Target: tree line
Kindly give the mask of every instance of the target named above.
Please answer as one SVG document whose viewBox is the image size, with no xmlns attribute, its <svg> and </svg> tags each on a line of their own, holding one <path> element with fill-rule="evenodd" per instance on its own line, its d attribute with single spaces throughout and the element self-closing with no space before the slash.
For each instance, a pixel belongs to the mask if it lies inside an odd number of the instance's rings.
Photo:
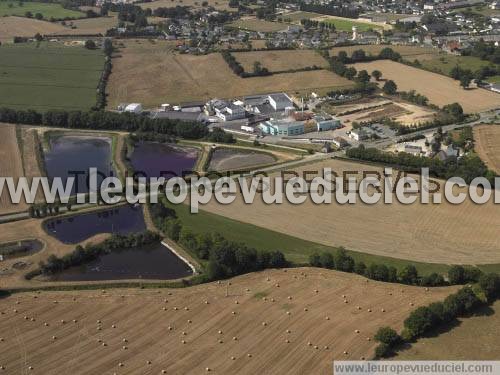
<svg viewBox="0 0 500 375">
<path fill-rule="evenodd" d="M 432 332 L 441 326 L 455 321 L 457 318 L 469 316 L 479 309 L 492 303 L 500 297 L 500 277 L 497 273 L 480 274 L 476 284 L 464 287 L 455 293 L 448 296 L 442 301 L 435 302 L 428 305 L 420 307 L 411 312 L 406 320 L 405 318 L 403 332 L 399 336 L 396 331 L 389 327 L 384 327 L 380 328 L 374 338 L 380 343 L 376 349 L 375 355 L 379 358 L 388 357 L 394 354 L 398 347 L 405 342 L 411 342 Z"/>
<path fill-rule="evenodd" d="M 121 130 L 131 132 L 151 132 L 189 139 L 197 139 L 204 138 L 208 133 L 208 128 L 199 122 L 165 119 L 154 119 L 144 115 L 139 115 L 131 113 L 121 113 L 102 111 L 73 111 L 51 110 L 42 113 L 31 109 L 25 110 L 17 110 L 9 108 L 0 107 L 0 122 L 48 126 L 67 128 L 73 128 L 99 130 Z"/>
<path fill-rule="evenodd" d="M 437 273 L 432 273 L 428 275 L 419 275 L 417 268 L 411 264 L 404 267 L 398 271 L 394 266 L 387 266 L 384 264 L 373 263 L 368 266 L 362 261 L 357 262 L 347 253 L 345 249 L 341 248 L 333 253 L 331 252 L 313 253 L 309 259 L 309 264 L 314 267 L 333 269 L 344 272 L 355 273 L 373 280 L 411 285 L 424 286 L 430 286 L 459 285 L 471 282 L 478 282 L 482 273 L 478 268 L 457 265 L 450 267 L 447 273 L 448 281 L 441 275 Z"/>
<path fill-rule="evenodd" d="M 442 161 L 437 158 L 422 157 L 403 152 L 395 153 L 381 151 L 375 148 L 365 148 L 363 144 L 358 147 L 348 149 L 346 152 L 347 157 L 354 159 L 369 161 L 393 166 L 400 169 L 405 170 L 416 171 L 422 168 L 429 168 L 429 175 L 436 177 L 446 179 L 453 177 L 462 177 L 468 185 L 475 177 L 486 177 L 494 187 L 494 173 L 490 171 L 477 155 L 466 155 L 457 160 L 448 160 Z"/>
<path fill-rule="evenodd" d="M 286 267 L 288 263 L 283 253 L 279 251 L 265 252 L 249 247 L 242 243 L 233 242 L 226 239 L 221 235 L 217 233 L 211 234 L 195 234 L 191 230 L 184 228 L 174 209 L 166 206 L 162 203 L 150 204 L 150 211 L 156 226 L 165 233 L 168 237 L 177 242 L 196 255 L 197 258 L 208 261 L 205 270 L 204 281 L 208 281 L 231 277 L 268 268 L 279 268 Z"/>
</svg>

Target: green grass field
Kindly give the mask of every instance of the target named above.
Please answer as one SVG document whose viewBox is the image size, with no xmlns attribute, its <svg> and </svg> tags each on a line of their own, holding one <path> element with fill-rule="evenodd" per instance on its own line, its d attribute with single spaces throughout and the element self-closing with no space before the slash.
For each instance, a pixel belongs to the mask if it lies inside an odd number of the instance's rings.
<svg viewBox="0 0 500 375">
<path fill-rule="evenodd" d="M 310 254 L 324 251 L 335 252 L 338 248 L 326 246 L 249 224 L 230 219 L 225 217 L 200 210 L 198 214 L 191 214 L 187 205 L 169 205 L 175 209 L 183 227 L 188 229 L 195 233 L 219 233 L 229 240 L 237 242 L 242 242 L 255 249 L 267 251 L 278 250 L 282 251 L 288 260 L 298 264 L 308 263 Z M 400 269 L 409 264 L 414 264 L 423 276 L 433 272 L 446 273 L 450 266 L 443 264 L 430 264 L 408 261 L 394 258 L 372 255 L 348 250 L 349 254 L 357 261 L 362 261 L 366 264 L 380 263 Z"/>
<path fill-rule="evenodd" d="M 444 75 L 449 75 L 451 70 L 457 65 L 464 69 L 469 69 L 474 72 L 484 66 L 492 65 L 492 64 L 477 57 L 469 56 L 445 55 L 427 60 L 420 61 L 425 69 L 431 70 Z"/>
<path fill-rule="evenodd" d="M 24 2 L 5 0 L 0 0 L 0 16 L 25 16 L 26 12 L 31 12 L 34 18 L 36 13 L 41 13 L 45 19 L 55 18 L 53 19 L 76 18 L 80 18 L 86 15 L 82 12 L 76 11 L 63 8 L 60 4 L 52 3 L 30 2 Z"/>
<path fill-rule="evenodd" d="M 82 47 L 69 47 L 53 43 L 25 43 L 27 44 L 0 45 L 0 106 L 18 109 L 33 109 L 41 111 L 51 109 L 80 110 L 87 110 L 95 104 L 96 98 L 96 89 L 104 64 L 104 56 L 101 50 L 88 50 Z"/>
</svg>

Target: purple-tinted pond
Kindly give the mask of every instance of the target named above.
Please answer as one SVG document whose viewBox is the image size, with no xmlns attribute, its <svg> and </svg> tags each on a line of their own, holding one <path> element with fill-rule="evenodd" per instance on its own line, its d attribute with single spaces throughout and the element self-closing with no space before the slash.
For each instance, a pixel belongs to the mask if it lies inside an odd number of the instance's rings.
<svg viewBox="0 0 500 375">
<path fill-rule="evenodd" d="M 78 175 L 72 190 L 72 195 L 78 193 L 86 193 L 89 191 L 87 183 L 89 170 L 91 168 L 97 168 L 97 171 L 107 176 L 116 175 L 112 165 L 111 152 L 111 139 L 106 137 L 86 136 L 60 136 L 49 139 L 50 148 L 44 155 L 46 171 L 49 178 L 61 177 L 65 185 L 67 177 Z M 102 177 L 98 177 L 98 185 L 102 181 Z M 78 181 L 78 190 L 75 189 Z"/>
<path fill-rule="evenodd" d="M 146 230 L 146 226 L 143 215 L 142 206 L 135 207 L 127 205 L 98 211 L 51 219 L 45 221 L 44 225 L 46 232 L 64 243 L 75 244 L 100 233 L 113 233 L 126 234 L 136 232 L 140 232 Z"/>
<path fill-rule="evenodd" d="M 141 172 L 147 177 L 163 177 L 167 178 L 175 176 L 182 176 L 183 172 L 191 171 L 195 165 L 198 155 L 198 151 L 194 148 L 182 147 L 172 144 L 167 144 L 151 142 L 140 142 L 135 145 L 133 153 L 130 157 L 130 161 L 135 172 Z"/>
<path fill-rule="evenodd" d="M 156 244 L 150 246 L 138 249 L 129 249 L 104 255 L 89 263 L 77 267 L 73 267 L 61 272 L 52 279 L 55 281 L 91 281 L 114 280 L 137 279 L 150 279 L 165 280 L 174 279 L 191 276 L 192 272 L 191 268 L 167 248 L 160 244 Z"/>
</svg>

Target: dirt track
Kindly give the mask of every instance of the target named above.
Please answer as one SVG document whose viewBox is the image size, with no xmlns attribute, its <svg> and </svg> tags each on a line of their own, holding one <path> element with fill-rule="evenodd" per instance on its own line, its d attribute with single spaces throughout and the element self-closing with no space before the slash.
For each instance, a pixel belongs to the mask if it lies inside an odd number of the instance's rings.
<svg viewBox="0 0 500 375">
<path fill-rule="evenodd" d="M 500 125 L 481 125 L 473 128 L 474 142 L 475 140 L 474 147 L 475 151 L 490 169 L 494 171 L 498 174 L 500 174 Z"/>
<path fill-rule="evenodd" d="M 455 288 L 426 289 L 369 281 L 356 275 L 318 269 L 273 270 L 246 275 L 230 280 L 231 285 L 213 283 L 185 289 L 140 290 L 136 289 L 78 292 L 25 293 L 0 300 L 0 332 L 2 337 L 0 363 L 10 373 L 25 373 L 31 365 L 35 374 L 160 374 L 163 369 L 168 374 L 205 374 L 208 368 L 215 374 L 331 374 L 332 359 L 370 359 L 376 344 L 371 338 L 380 326 L 388 325 L 400 330 L 404 319 L 417 306 L 446 298 Z"/>
<path fill-rule="evenodd" d="M 500 263 L 500 238 L 497 231 L 500 226 L 500 212 L 495 204 L 477 205 L 468 200 L 464 203 L 456 206 L 447 203 L 426 205 L 417 203 L 411 205 L 378 203 L 373 205 L 366 205 L 358 200 L 356 204 L 338 205 L 334 199 L 332 204 L 315 204 L 309 199 L 301 205 L 292 205 L 284 199 L 282 204 L 266 205 L 258 196 L 252 204 L 245 204 L 239 195 L 235 202 L 229 205 L 220 205 L 214 200 L 200 209 L 321 244 L 333 246 L 344 246 L 349 249 L 372 254 L 431 263 L 458 264 L 477 264 Z M 319 171 L 328 166 L 341 175 L 345 171 L 355 171 L 360 181 L 361 171 L 382 171 L 381 167 L 376 167 L 338 160 L 331 160 L 290 169 L 297 172 L 308 171 Z M 312 173 L 308 178 L 313 178 Z"/>
</svg>

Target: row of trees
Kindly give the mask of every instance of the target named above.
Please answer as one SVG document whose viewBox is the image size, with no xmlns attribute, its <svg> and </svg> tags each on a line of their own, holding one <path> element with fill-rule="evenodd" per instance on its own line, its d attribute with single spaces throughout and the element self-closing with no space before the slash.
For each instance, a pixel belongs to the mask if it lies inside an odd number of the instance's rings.
<svg viewBox="0 0 500 375">
<path fill-rule="evenodd" d="M 129 234 L 127 235 L 115 234 L 101 243 L 97 244 L 89 244 L 85 247 L 78 245 L 74 251 L 61 257 L 50 255 L 45 262 L 43 260 L 39 265 L 39 273 L 46 275 L 53 275 L 68 268 L 90 262 L 103 255 L 128 249 L 135 248 L 159 242 L 161 238 L 159 234 L 151 231 L 144 231 L 144 232 Z"/>
<path fill-rule="evenodd" d="M 257 61 L 253 63 L 253 72 L 246 72 L 243 67 L 229 51 L 222 51 L 221 54 L 223 58 L 234 73 L 239 76 L 243 78 L 272 75 L 273 73 L 268 70 L 267 68 L 263 67 L 261 63 Z"/>
<path fill-rule="evenodd" d="M 300 2 L 300 10 L 303 11 L 323 14 L 328 15 L 357 19 L 359 15 L 359 11 L 356 9 L 348 7 L 339 7 L 336 3 L 332 3 L 327 5 L 323 5 L 315 3 L 310 3 Z"/>
<path fill-rule="evenodd" d="M 105 38 L 103 44 L 103 49 L 105 56 L 105 62 L 103 70 L 101 74 L 100 80 L 98 84 L 96 97 L 96 104 L 95 109 L 104 110 L 106 106 L 106 88 L 109 77 L 111 73 L 112 67 L 112 59 L 113 47 L 112 42 L 110 38 Z"/>
<path fill-rule="evenodd" d="M 356 262 L 342 247 L 333 254 L 331 252 L 315 253 L 310 256 L 309 262 L 311 266 L 337 270 L 345 272 L 356 273 L 371 279 L 380 281 L 407 284 L 412 285 L 432 286 L 447 285 L 443 276 L 436 273 L 424 276 L 419 276 L 417 268 L 413 265 L 407 265 L 399 271 L 394 267 L 383 264 L 372 264 L 368 266 L 362 261 Z"/>
<path fill-rule="evenodd" d="M 191 139 L 200 139 L 205 137 L 208 133 L 207 127 L 198 122 L 190 122 L 178 120 L 164 119 L 153 119 L 147 116 L 130 113 L 119 113 L 103 111 L 72 111 L 52 110 L 41 113 L 34 110 L 18 110 L 0 107 L 0 122 L 61 127 L 66 128 L 92 129 L 95 130 L 122 130 L 130 132 L 150 132 L 184 138 Z"/>
<path fill-rule="evenodd" d="M 429 172 L 431 176 L 447 179 L 453 177 L 460 177 L 464 179 L 466 183 L 470 183 L 475 177 L 486 177 L 494 187 L 494 174 L 488 170 L 486 166 L 477 155 L 467 155 L 457 160 L 453 160 L 441 161 L 441 159 L 416 156 L 405 152 L 393 153 L 381 151 L 375 148 L 366 148 L 362 145 L 358 146 L 360 147 L 348 149 L 345 154 L 350 158 L 369 161 L 379 163 L 386 165 L 391 165 L 404 170 L 418 171 L 422 168 L 429 168 Z"/>
<path fill-rule="evenodd" d="M 263 252 L 246 246 L 245 244 L 229 241 L 219 234 L 195 234 L 191 230 L 184 228 L 177 215 L 175 210 L 166 206 L 162 203 L 150 205 L 151 214 L 156 226 L 162 230 L 169 238 L 180 243 L 199 258 L 207 261 L 205 281 L 215 280 L 225 278 L 269 268 L 280 268 L 289 265 L 281 251 Z"/>
</svg>

